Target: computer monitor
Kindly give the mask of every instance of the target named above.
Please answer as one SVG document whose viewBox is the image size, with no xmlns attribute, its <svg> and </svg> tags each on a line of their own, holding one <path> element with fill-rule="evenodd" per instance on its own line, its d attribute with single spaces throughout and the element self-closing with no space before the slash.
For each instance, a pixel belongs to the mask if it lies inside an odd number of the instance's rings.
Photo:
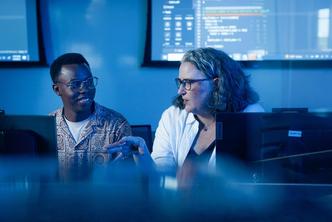
<svg viewBox="0 0 332 222">
<path fill-rule="evenodd" d="M 28 66 L 42 66 L 46 64 L 45 50 L 42 32 L 42 13 L 44 11 L 40 0 L 0 0 L 0 28 L 1 32 L 0 39 L 0 67 L 12 67 L 14 68 Z"/>
<path fill-rule="evenodd" d="M 261 176 L 280 182 L 281 178 L 293 182 L 303 181 L 307 182 L 328 181 L 332 183 L 332 113 L 217 113 L 216 118 L 217 123 L 216 132 L 216 145 L 217 165 L 228 159 L 239 161 L 255 167 Z"/>
<path fill-rule="evenodd" d="M 48 155 L 52 155 L 56 156 L 57 150 L 57 145 L 56 128 L 55 117 L 51 116 L 25 115 L 4 115 L 0 117 L 0 153 L 18 154 L 22 153 L 27 154 Z"/>
<path fill-rule="evenodd" d="M 186 51 L 201 47 L 211 47 L 223 50 L 237 61 L 242 61 L 244 65 L 255 66 L 261 62 L 273 62 L 287 64 L 286 62 L 302 62 L 303 66 L 317 62 L 321 63 L 324 59 L 327 66 L 332 57 L 331 48 L 332 37 L 329 33 L 331 26 L 331 0 L 321 0 L 311 1 L 295 0 L 290 1 L 270 0 L 195 0 L 189 1 L 149 0 L 148 5 L 147 35 L 144 65 L 163 65 L 172 64 L 177 65 Z"/>
</svg>

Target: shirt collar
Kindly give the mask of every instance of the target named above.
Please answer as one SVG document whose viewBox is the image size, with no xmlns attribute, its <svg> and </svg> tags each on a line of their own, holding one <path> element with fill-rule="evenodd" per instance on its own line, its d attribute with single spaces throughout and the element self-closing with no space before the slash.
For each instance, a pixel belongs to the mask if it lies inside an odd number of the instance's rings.
<svg viewBox="0 0 332 222">
<path fill-rule="evenodd" d="M 94 110 L 93 111 L 88 118 L 88 119 L 92 120 L 90 119 L 96 119 L 96 115 L 100 112 L 100 108 L 99 104 L 94 101 L 92 106 L 94 106 Z M 64 113 L 64 107 L 61 108 L 56 112 L 60 115 L 58 116 L 62 116 L 64 120 L 66 119 Z"/>
<path fill-rule="evenodd" d="M 186 124 L 193 124 L 197 121 L 196 118 L 195 118 L 193 113 L 188 113 L 187 119 L 186 120 Z"/>
</svg>

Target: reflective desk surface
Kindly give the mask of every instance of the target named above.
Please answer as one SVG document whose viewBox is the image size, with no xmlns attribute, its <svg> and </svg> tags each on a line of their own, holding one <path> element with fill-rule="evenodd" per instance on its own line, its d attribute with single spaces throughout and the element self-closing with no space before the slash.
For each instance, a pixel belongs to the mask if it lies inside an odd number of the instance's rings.
<svg viewBox="0 0 332 222">
<path fill-rule="evenodd" d="M 266 183 L 241 180 L 235 176 L 237 170 L 225 168 L 216 174 L 210 175 L 200 175 L 191 184 L 181 185 L 176 178 L 152 172 L 144 172 L 130 163 L 114 165 L 110 164 L 96 165 L 91 168 L 72 169 L 66 177 L 62 177 L 56 160 L 48 158 L 5 158 L 0 158 L 0 221 L 249 221 L 332 221 L 332 185 L 315 183 Z"/>
</svg>

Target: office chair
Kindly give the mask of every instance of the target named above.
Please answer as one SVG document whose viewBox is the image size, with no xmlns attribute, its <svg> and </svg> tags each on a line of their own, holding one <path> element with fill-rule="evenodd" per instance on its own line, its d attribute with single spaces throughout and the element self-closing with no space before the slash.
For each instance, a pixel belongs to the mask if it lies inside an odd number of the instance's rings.
<svg viewBox="0 0 332 222">
<path fill-rule="evenodd" d="M 147 125 L 131 125 L 132 133 L 133 136 L 137 136 L 142 137 L 145 141 L 148 149 L 151 154 L 152 150 L 152 146 L 153 142 L 152 135 L 151 125 L 145 124 Z"/>
</svg>

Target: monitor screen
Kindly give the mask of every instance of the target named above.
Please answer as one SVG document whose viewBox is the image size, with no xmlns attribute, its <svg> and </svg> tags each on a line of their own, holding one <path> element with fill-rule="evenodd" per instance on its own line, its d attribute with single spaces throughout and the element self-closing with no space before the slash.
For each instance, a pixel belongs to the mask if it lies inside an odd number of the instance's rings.
<svg viewBox="0 0 332 222">
<path fill-rule="evenodd" d="M 56 156 L 57 152 L 57 145 L 56 128 L 55 117 L 51 116 L 18 115 L 2 115 L 0 118 L 0 153 L 19 154 L 19 153 L 30 154 L 44 154 L 52 156 Z M 16 150 L 10 150 L 9 146 L 12 149 Z M 23 141 L 25 137 L 26 141 Z"/>
<path fill-rule="evenodd" d="M 258 168 L 261 175 L 280 181 L 280 179 L 286 179 L 293 182 L 302 181 L 310 182 L 327 181 L 332 182 L 332 113 L 305 113 L 218 113 L 216 117 L 217 118 L 216 137 L 216 146 L 217 162 L 221 163 L 225 160 L 235 160 L 244 163 L 249 163 Z"/>
<path fill-rule="evenodd" d="M 332 36 L 330 36 L 332 0 L 317 0 L 313 1 L 303 0 L 291 0 L 287 1 L 273 0 L 194 0 L 190 1 L 180 0 L 149 0 L 149 16 L 145 62 L 173 62 L 181 59 L 185 51 L 200 47 L 211 47 L 223 50 L 237 61 L 267 61 L 332 60 Z"/>
<path fill-rule="evenodd" d="M 0 66 L 12 65 L 45 64 L 45 60 L 44 55 L 40 27 L 39 4 L 39 0 L 0 0 Z"/>
</svg>

